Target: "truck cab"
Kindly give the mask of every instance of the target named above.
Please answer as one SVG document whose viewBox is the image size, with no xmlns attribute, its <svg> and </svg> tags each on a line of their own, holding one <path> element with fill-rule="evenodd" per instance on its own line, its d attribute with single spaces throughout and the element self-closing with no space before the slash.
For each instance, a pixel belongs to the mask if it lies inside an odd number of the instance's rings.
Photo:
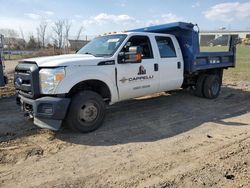
<svg viewBox="0 0 250 188">
<path fill-rule="evenodd" d="M 25 114 L 29 117 L 34 119 L 34 123 L 40 127 L 54 130 L 58 130 L 62 124 L 68 125 L 74 130 L 82 132 L 89 132 L 98 128 L 104 120 L 106 106 L 125 100 L 158 92 L 178 89 L 184 86 L 195 87 L 199 95 L 208 98 L 216 98 L 219 94 L 222 78 L 222 69 L 227 67 L 234 66 L 234 53 L 196 53 L 193 42 L 198 40 L 194 36 L 198 35 L 193 29 L 194 25 L 179 23 L 174 25 L 170 25 L 153 28 L 146 28 L 134 30 L 127 32 L 111 34 L 98 37 L 94 39 L 75 54 L 27 59 L 20 61 L 15 70 L 15 85 L 17 92 L 17 100 Z M 174 36 L 173 28 L 177 28 L 178 32 Z M 187 36 L 183 35 L 188 32 Z"/>
<path fill-rule="evenodd" d="M 148 94 L 180 88 L 183 82 L 183 60 L 181 51 L 176 38 L 172 35 L 136 32 L 127 32 L 129 33 L 112 34 L 99 37 L 95 39 L 80 50 L 75 55 L 63 56 L 59 56 L 66 66 L 66 73 L 68 77 L 61 82 L 58 86 L 56 93 L 69 93 L 73 86 L 84 80 L 97 80 L 104 81 L 110 91 L 110 99 L 106 99 L 112 104 L 124 100 L 145 95 Z M 128 50 L 135 47 L 140 49 L 141 56 L 140 61 L 133 61 L 125 62 L 124 59 L 126 53 L 133 53 Z M 44 64 L 41 63 L 41 66 L 49 67 L 48 63 Z M 53 66 L 53 61 L 49 61 L 50 66 Z M 69 58 L 68 63 L 64 62 Z M 75 65 L 79 66 L 76 70 Z M 38 62 L 35 59 L 31 61 Z M 67 72 L 67 68 L 71 69 Z"/>
<path fill-rule="evenodd" d="M 180 88 L 183 82 L 183 60 L 181 51 L 178 43 L 176 39 L 173 35 L 161 34 L 147 33 L 137 32 L 131 33 L 126 33 L 126 38 L 112 58 L 115 62 L 116 66 L 114 68 L 117 74 L 116 79 L 117 85 L 117 89 L 119 93 L 118 99 L 119 101 L 141 96 L 158 92 L 162 91 L 166 91 L 175 89 Z M 125 63 L 121 61 L 123 53 L 129 53 L 129 48 L 134 48 L 133 47 L 140 48 L 141 58 L 140 62 Z M 117 35 L 109 35 L 108 37 L 114 37 Z"/>
</svg>

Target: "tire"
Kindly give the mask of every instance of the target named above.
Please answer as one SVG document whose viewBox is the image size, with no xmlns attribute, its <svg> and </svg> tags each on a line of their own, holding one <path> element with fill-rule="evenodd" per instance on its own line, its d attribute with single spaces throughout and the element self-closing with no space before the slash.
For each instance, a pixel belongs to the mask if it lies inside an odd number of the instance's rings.
<svg viewBox="0 0 250 188">
<path fill-rule="evenodd" d="M 203 93 L 204 93 L 204 97 L 208 98 L 209 99 L 214 99 L 218 97 L 220 93 L 221 87 L 222 82 L 220 77 L 217 75 L 209 75 L 205 80 L 204 84 Z"/>
<path fill-rule="evenodd" d="M 204 97 L 204 93 L 203 90 L 204 86 L 204 82 L 206 79 L 207 75 L 203 74 L 205 75 L 200 75 L 198 78 L 197 82 L 196 83 L 194 94 L 199 97 Z"/>
<path fill-rule="evenodd" d="M 65 120 L 66 125 L 73 130 L 78 132 L 85 133 L 91 132 L 99 128 L 102 124 L 104 120 L 105 114 L 105 104 L 102 97 L 98 94 L 96 92 L 90 91 L 86 90 L 88 91 L 82 91 L 76 94 L 72 99 L 67 116 Z"/>
</svg>

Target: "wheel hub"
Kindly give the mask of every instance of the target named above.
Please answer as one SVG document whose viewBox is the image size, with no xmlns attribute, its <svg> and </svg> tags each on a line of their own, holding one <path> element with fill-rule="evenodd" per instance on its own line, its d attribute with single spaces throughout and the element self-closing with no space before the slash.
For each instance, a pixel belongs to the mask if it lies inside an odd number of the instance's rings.
<svg viewBox="0 0 250 188">
<path fill-rule="evenodd" d="M 95 120 L 96 119 L 98 114 L 98 110 L 94 104 L 88 104 L 84 106 L 83 107 L 80 112 L 80 119 L 87 122 L 91 122 Z"/>
</svg>

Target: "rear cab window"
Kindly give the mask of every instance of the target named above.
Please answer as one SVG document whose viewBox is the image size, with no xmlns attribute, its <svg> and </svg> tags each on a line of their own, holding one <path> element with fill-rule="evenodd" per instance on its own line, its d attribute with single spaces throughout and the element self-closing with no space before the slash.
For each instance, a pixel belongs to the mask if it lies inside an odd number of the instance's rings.
<svg viewBox="0 0 250 188">
<path fill-rule="evenodd" d="M 161 36 L 157 36 L 155 37 L 156 41 L 159 51 L 161 59 L 162 58 L 172 58 L 177 57 L 176 51 L 172 40 L 170 37 Z"/>
</svg>

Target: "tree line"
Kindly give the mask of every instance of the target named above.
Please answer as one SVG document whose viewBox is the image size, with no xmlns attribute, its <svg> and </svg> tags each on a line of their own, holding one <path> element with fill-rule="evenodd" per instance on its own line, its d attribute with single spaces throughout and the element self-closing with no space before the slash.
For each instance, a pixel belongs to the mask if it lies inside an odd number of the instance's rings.
<svg viewBox="0 0 250 188">
<path fill-rule="evenodd" d="M 16 30 L 12 29 L 0 29 L 0 33 L 4 35 L 5 37 L 5 45 L 8 49 L 25 50 L 44 49 L 46 48 L 65 49 L 67 53 L 69 50 L 69 43 L 68 45 L 69 35 L 71 30 L 72 24 L 73 23 L 68 20 L 58 20 L 52 23 L 50 23 L 46 20 L 42 20 L 36 28 L 36 37 L 33 33 L 28 35 L 28 40 L 25 40 L 24 34 L 22 28 L 19 28 L 20 32 L 20 36 L 19 34 Z M 84 29 L 81 25 L 78 30 L 74 39 L 75 40 L 79 40 L 82 33 Z"/>
</svg>

